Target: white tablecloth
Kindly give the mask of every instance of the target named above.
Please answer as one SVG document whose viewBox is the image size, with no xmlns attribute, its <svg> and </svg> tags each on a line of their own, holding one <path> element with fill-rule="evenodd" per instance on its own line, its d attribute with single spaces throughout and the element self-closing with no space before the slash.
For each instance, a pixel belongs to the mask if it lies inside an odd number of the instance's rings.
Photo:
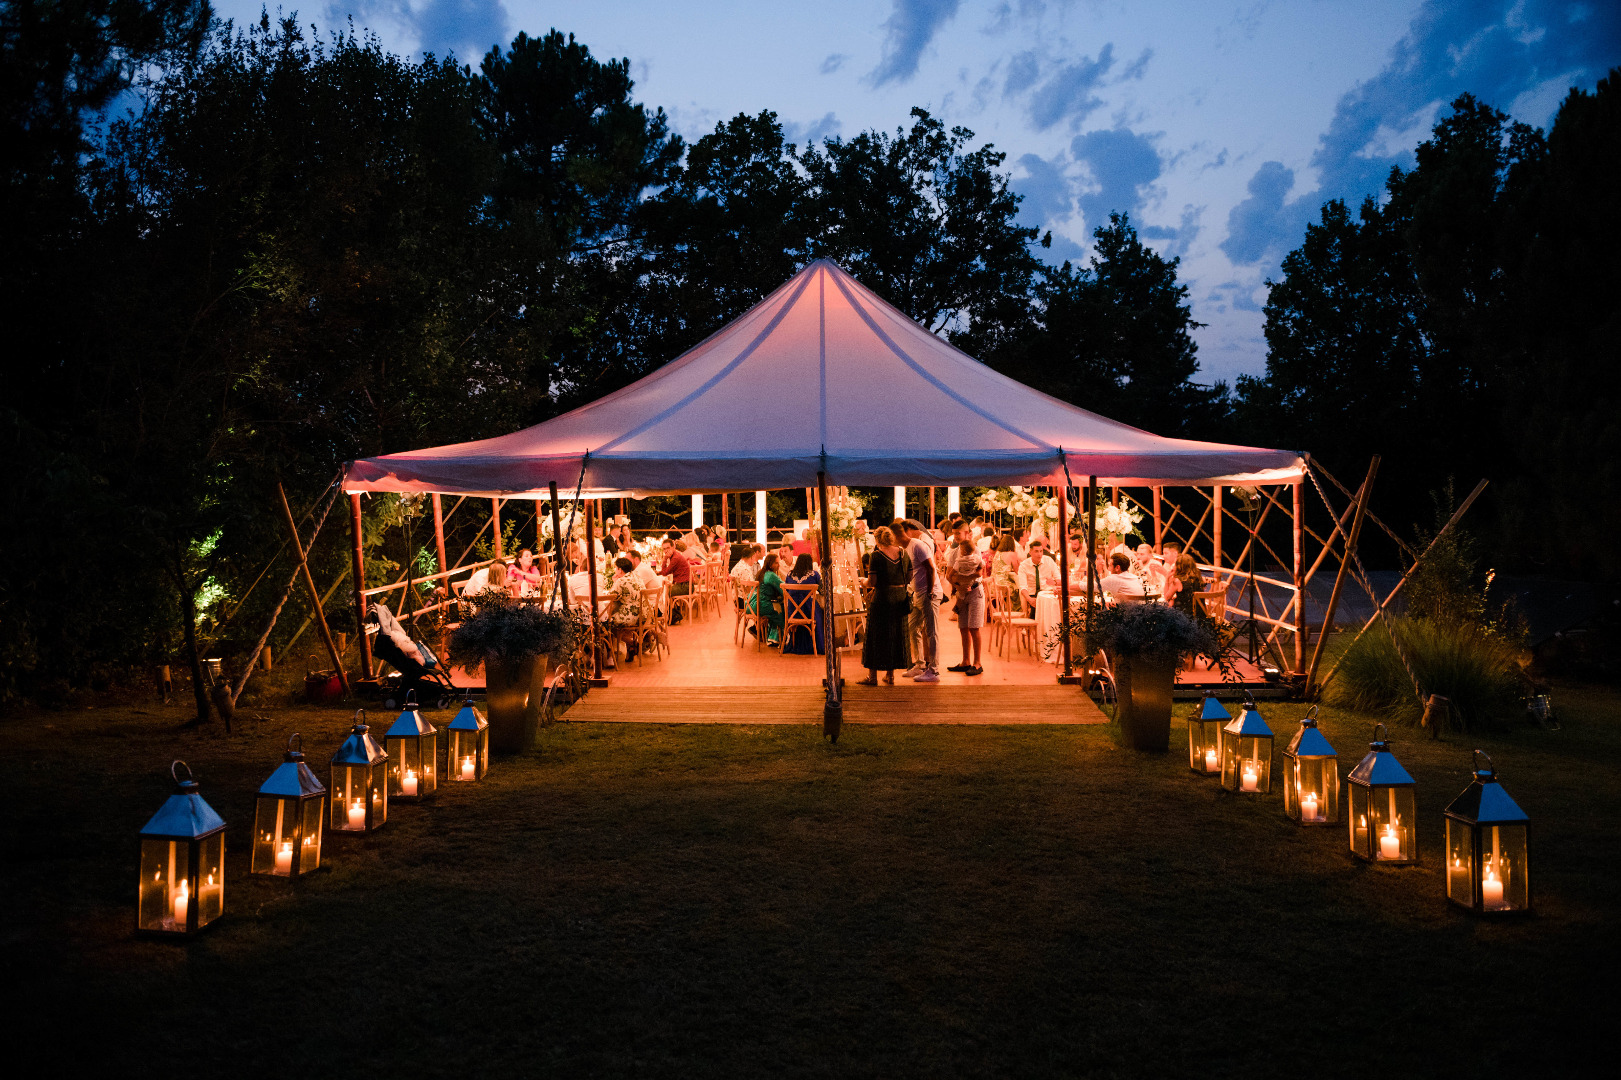
<svg viewBox="0 0 1621 1080">
<path fill-rule="evenodd" d="M 1054 632 L 1061 622 L 1061 603 L 1058 594 L 1043 591 L 1037 595 L 1035 607 L 1038 641 L 1043 661 L 1058 663 L 1061 659 L 1061 635 Z M 1084 612 L 1084 594 L 1079 596 L 1072 594 L 1070 598 L 1072 619 L 1079 619 Z"/>
</svg>

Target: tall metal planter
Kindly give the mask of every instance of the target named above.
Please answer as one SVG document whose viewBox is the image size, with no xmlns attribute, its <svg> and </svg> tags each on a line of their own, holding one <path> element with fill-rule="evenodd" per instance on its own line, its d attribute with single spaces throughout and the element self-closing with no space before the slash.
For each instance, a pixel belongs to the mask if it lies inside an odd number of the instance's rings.
<svg viewBox="0 0 1621 1080">
<path fill-rule="evenodd" d="M 484 664 L 490 750 L 501 753 L 521 753 L 533 747 L 543 698 L 547 658 L 537 656 L 510 660 L 487 660 Z"/>
<path fill-rule="evenodd" d="M 1120 702 L 1118 716 L 1123 744 L 1129 748 L 1144 751 L 1168 751 L 1176 657 L 1172 655 L 1163 657 L 1153 656 L 1122 657 L 1117 660 L 1115 670 Z"/>
</svg>

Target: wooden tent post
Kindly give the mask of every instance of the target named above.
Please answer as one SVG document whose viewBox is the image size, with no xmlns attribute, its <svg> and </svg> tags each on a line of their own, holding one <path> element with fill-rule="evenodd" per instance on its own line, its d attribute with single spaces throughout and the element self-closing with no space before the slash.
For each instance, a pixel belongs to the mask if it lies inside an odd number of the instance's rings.
<svg viewBox="0 0 1621 1080">
<path fill-rule="evenodd" d="M 446 554 L 444 528 L 444 520 L 441 495 L 434 492 L 431 497 L 435 531 L 436 551 L 438 562 L 438 571 L 442 573 L 451 569 L 446 560 Z M 448 579 L 445 584 L 448 590 Z"/>
<path fill-rule="evenodd" d="M 361 494 L 355 493 L 350 496 L 352 539 L 353 543 L 352 560 L 357 637 L 360 649 L 363 678 L 370 680 L 375 676 L 370 641 L 365 631 L 366 606 L 364 568 Z"/>
<path fill-rule="evenodd" d="M 1221 583 L 1219 572 L 1223 563 L 1223 515 L 1221 503 L 1222 486 L 1218 484 L 1212 487 L 1212 507 L 1214 511 L 1213 534 L 1213 545 L 1212 566 L 1217 572 L 1217 584 Z"/>
<path fill-rule="evenodd" d="M 557 483 L 551 480 L 548 484 L 552 522 L 553 522 L 552 567 L 555 582 L 559 583 L 565 581 L 568 570 L 563 558 L 563 540 L 561 530 Z M 560 591 L 563 604 L 566 605 L 568 600 L 566 589 Z"/>
<path fill-rule="evenodd" d="M 500 522 L 500 512 L 501 498 L 492 498 L 492 523 L 493 539 L 492 544 L 493 558 L 498 560 L 503 558 L 503 540 Z"/>
<path fill-rule="evenodd" d="M 1303 671 L 1306 626 L 1305 611 L 1305 581 L 1303 575 L 1304 535 L 1304 477 L 1296 480 L 1293 490 L 1292 510 L 1293 556 L 1293 576 L 1295 588 L 1295 617 L 1294 668 L 1297 673 Z"/>
<path fill-rule="evenodd" d="M 1070 636 L 1069 576 L 1067 514 L 1067 487 L 1061 484 L 1057 489 L 1058 518 L 1057 523 L 1061 582 L 1060 589 L 1062 638 L 1061 642 L 1063 666 L 1059 681 L 1064 682 L 1073 680 L 1073 663 Z"/>
<path fill-rule="evenodd" d="M 1156 553 L 1161 553 L 1163 541 L 1163 527 L 1161 505 L 1163 488 L 1156 486 L 1152 488 L 1154 549 Z"/>
<path fill-rule="evenodd" d="M 282 485 L 278 482 L 278 492 L 284 523 L 288 531 L 289 541 L 298 563 L 300 574 L 305 581 L 314 610 L 314 614 L 335 669 L 346 694 L 349 690 L 349 683 L 329 627 L 324 618 L 320 594 L 310 573 L 301 540 Z"/>
<path fill-rule="evenodd" d="M 594 504 L 599 500 L 585 499 L 586 550 L 590 608 L 592 666 L 593 674 L 590 679 L 590 684 L 595 687 L 607 686 L 608 682 L 603 669 L 601 642 L 599 638 L 599 618 L 594 531 Z"/>
<path fill-rule="evenodd" d="M 1345 552 L 1341 560 L 1316 644 L 1307 671 L 1303 693 L 1309 700 L 1313 687 L 1313 680 L 1332 626 L 1332 621 L 1345 578 L 1354 555 L 1372 486 L 1380 463 L 1380 455 L 1374 455 L 1364 482 L 1359 492 L 1350 530 L 1347 536 Z"/>
<path fill-rule="evenodd" d="M 1097 587 L 1096 580 L 1097 563 L 1096 540 L 1096 500 L 1097 476 L 1090 476 L 1088 480 L 1087 498 L 1088 514 L 1087 548 L 1088 564 L 1088 589 L 1086 601 L 1086 630 L 1090 634 L 1095 626 L 1094 617 L 1094 599 Z"/>
<path fill-rule="evenodd" d="M 937 527 L 935 503 L 935 498 L 936 488 L 932 486 L 929 489 L 930 523 L 931 530 Z"/>
<path fill-rule="evenodd" d="M 820 520 L 823 549 L 821 580 L 823 621 L 825 625 L 823 642 L 826 661 L 826 696 L 824 704 L 824 737 L 836 743 L 842 727 L 842 682 L 836 636 L 833 583 L 834 579 L 827 482 L 825 470 L 817 473 L 820 502 Z"/>
<path fill-rule="evenodd" d="M 542 553 L 544 511 L 541 508 L 541 503 L 538 498 L 535 503 L 534 513 L 535 521 L 535 542 L 534 553 L 538 558 Z"/>
</svg>

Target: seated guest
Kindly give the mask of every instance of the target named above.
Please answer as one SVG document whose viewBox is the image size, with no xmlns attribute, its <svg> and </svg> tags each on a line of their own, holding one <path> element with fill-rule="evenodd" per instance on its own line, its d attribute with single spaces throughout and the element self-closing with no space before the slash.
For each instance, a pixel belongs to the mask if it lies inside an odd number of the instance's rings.
<svg viewBox="0 0 1621 1080">
<path fill-rule="evenodd" d="M 1037 594 L 1044 588 L 1059 585 L 1060 575 L 1058 565 L 1046 552 L 1043 540 L 1037 539 L 1030 541 L 1027 557 L 1018 567 L 1018 587 L 1025 604 L 1027 614 L 1033 614 Z"/>
<path fill-rule="evenodd" d="M 1172 574 L 1166 578 L 1162 601 L 1191 616 L 1195 614 L 1194 605 L 1194 593 L 1205 590 L 1206 583 L 1191 554 L 1179 554 Z"/>
<path fill-rule="evenodd" d="M 539 588 L 541 581 L 541 569 L 534 564 L 533 555 L 529 548 L 520 549 L 516 562 L 510 569 L 509 578 L 517 583 L 519 596 L 524 596 Z"/>
<path fill-rule="evenodd" d="M 631 547 L 625 557 L 630 561 L 632 568 L 631 573 L 639 583 L 644 594 L 649 594 L 662 588 L 663 582 L 650 563 L 644 560 L 640 552 Z"/>
<path fill-rule="evenodd" d="M 779 560 L 776 554 L 765 555 L 756 591 L 750 601 L 749 610 L 759 616 L 768 626 L 767 642 L 774 645 L 779 643 L 785 619 L 783 604 L 782 581 L 778 574 Z"/>
<path fill-rule="evenodd" d="M 1126 552 L 1116 551 L 1110 557 L 1111 573 L 1100 582 L 1101 589 L 1120 603 L 1143 603 L 1145 592 L 1142 580 L 1138 575 L 1132 572 L 1132 560 Z"/>
<path fill-rule="evenodd" d="M 487 590 L 496 590 L 507 591 L 509 587 L 507 567 L 504 562 L 496 561 L 485 567 L 475 571 L 468 579 L 463 591 L 465 597 L 474 597 Z"/>
<path fill-rule="evenodd" d="M 622 556 L 615 561 L 616 575 L 606 597 L 607 603 L 601 612 L 601 618 L 612 630 L 615 637 L 626 642 L 628 660 L 636 657 L 637 640 L 634 629 L 642 619 L 642 589 L 634 575 L 634 568 L 629 558 Z M 608 665 L 612 665 L 611 654 Z"/>
<path fill-rule="evenodd" d="M 819 654 L 822 650 L 822 615 L 820 598 L 813 598 L 811 604 L 811 617 L 815 620 L 814 633 L 803 626 L 796 626 L 793 633 L 783 644 L 783 654 Z M 812 584 L 819 585 L 821 581 L 820 573 L 814 568 L 809 554 L 801 554 L 797 558 L 785 583 L 797 585 Z M 784 609 L 784 624 L 786 620 L 786 596 L 785 592 Z"/>
<path fill-rule="evenodd" d="M 776 553 L 779 563 L 785 566 L 791 566 L 796 557 L 795 542 L 785 538 L 784 542 L 780 545 Z"/>
<path fill-rule="evenodd" d="M 756 584 L 760 570 L 760 564 L 765 555 L 765 547 L 761 543 L 750 546 L 744 555 L 729 572 L 735 587 L 739 611 L 744 607 L 744 599 L 750 588 Z"/>
<path fill-rule="evenodd" d="M 1015 549 L 1015 541 L 1012 532 L 1004 532 L 998 536 L 991 566 L 991 574 L 993 585 L 1016 591 L 1018 570 L 1021 561 Z"/>
<path fill-rule="evenodd" d="M 667 537 L 662 544 L 663 562 L 657 571 L 670 581 L 668 595 L 672 598 L 690 593 L 691 565 L 685 553 L 686 545 L 683 540 L 672 540 Z M 678 624 L 682 618 L 679 609 L 672 609 L 670 616 L 671 625 Z"/>
</svg>

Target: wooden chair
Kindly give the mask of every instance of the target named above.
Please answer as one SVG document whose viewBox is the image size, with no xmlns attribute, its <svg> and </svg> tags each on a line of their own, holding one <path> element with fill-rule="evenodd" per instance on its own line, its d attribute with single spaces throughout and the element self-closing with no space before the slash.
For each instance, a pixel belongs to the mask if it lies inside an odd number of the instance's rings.
<svg viewBox="0 0 1621 1080">
<path fill-rule="evenodd" d="M 1000 642 L 1000 655 L 1006 658 L 1009 639 L 1016 636 L 1027 653 L 1033 653 L 1037 621 L 1033 618 L 1022 614 L 1022 597 L 1017 598 L 1019 614 L 1014 614 L 1015 596 L 1005 585 L 993 585 L 992 638 Z"/>
<path fill-rule="evenodd" d="M 746 632 L 746 628 L 751 625 L 755 627 L 758 639 L 760 621 L 758 615 L 749 609 L 758 585 L 752 582 L 739 587 L 738 602 L 734 607 L 736 618 L 734 625 L 734 643 L 740 647 L 746 643 L 742 635 Z"/>
<path fill-rule="evenodd" d="M 1214 620 L 1220 625 L 1225 621 L 1227 592 L 1225 586 L 1204 591 L 1197 591 L 1192 594 L 1192 600 L 1195 610 Z M 1206 657 L 1206 670 L 1214 670 L 1216 666 L 1213 659 Z M 1225 647 L 1226 642 L 1218 630 L 1219 643 Z M 1199 660 L 1196 656 L 1191 663 L 1195 668 Z"/>
<path fill-rule="evenodd" d="M 666 584 L 664 592 L 668 600 L 665 612 L 666 620 L 672 615 L 676 609 L 682 609 L 688 619 L 696 620 L 695 611 L 701 610 L 698 589 L 698 575 L 695 570 L 689 579 L 687 594 L 669 596 L 670 585 Z"/>
<path fill-rule="evenodd" d="M 662 586 L 650 593 L 644 592 L 642 597 L 641 618 L 634 628 L 638 652 L 637 663 L 641 667 L 648 652 L 652 651 L 659 660 L 668 649 L 665 640 L 667 636 L 662 626 L 663 594 L 665 590 Z"/>
<path fill-rule="evenodd" d="M 814 646 L 816 639 L 816 596 L 822 586 L 816 584 L 784 584 L 785 620 L 782 636 L 784 649 L 795 627 L 800 626 L 808 628 Z"/>
</svg>

